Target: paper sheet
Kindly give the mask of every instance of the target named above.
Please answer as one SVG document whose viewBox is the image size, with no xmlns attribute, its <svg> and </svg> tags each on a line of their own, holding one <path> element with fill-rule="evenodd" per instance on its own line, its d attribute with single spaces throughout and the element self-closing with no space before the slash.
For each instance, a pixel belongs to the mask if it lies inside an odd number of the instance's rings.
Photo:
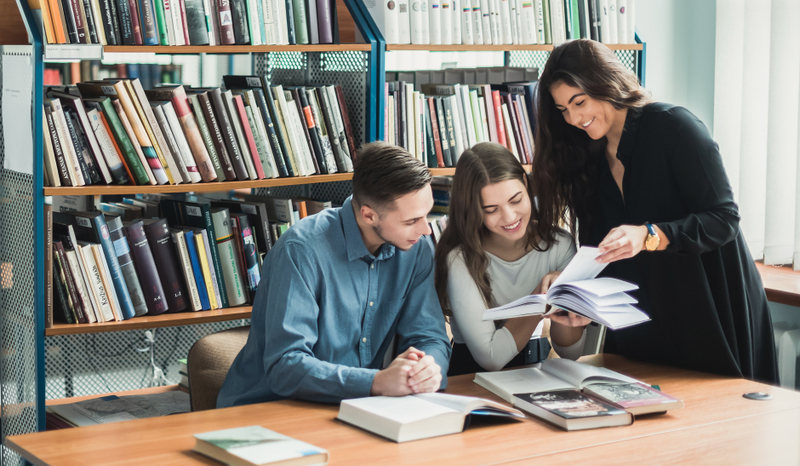
<svg viewBox="0 0 800 466">
<path fill-rule="evenodd" d="M 33 78 L 31 57 L 26 55 L 4 55 L 2 57 L 2 118 L 5 153 L 4 162 L 5 169 L 27 174 L 33 174 L 33 138 L 31 113 Z"/>
</svg>

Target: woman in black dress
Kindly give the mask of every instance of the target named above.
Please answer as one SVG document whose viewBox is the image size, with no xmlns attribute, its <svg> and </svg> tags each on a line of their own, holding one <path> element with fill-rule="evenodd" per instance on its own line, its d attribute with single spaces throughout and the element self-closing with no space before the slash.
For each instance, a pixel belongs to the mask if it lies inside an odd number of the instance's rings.
<svg viewBox="0 0 800 466">
<path fill-rule="evenodd" d="M 633 73 L 626 69 L 608 48 L 594 41 L 574 40 L 555 48 L 547 62 L 539 84 L 538 126 L 532 178 L 537 201 L 537 227 L 541 238 L 553 242 L 559 221 L 570 225 L 582 245 L 597 246 L 603 254 L 599 260 L 608 264 L 603 274 L 639 284 L 639 305 L 653 320 L 640 325 L 607 333 L 605 351 L 635 359 L 772 383 L 778 382 L 772 328 L 764 289 L 739 227 L 738 209 L 717 146 L 702 122 L 686 109 L 652 101 Z"/>
</svg>

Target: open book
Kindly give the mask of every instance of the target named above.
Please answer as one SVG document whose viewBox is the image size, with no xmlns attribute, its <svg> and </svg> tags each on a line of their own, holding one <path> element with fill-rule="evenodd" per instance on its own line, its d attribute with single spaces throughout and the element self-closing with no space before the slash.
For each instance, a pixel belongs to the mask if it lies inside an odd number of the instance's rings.
<svg viewBox="0 0 800 466">
<path fill-rule="evenodd" d="M 345 400 L 341 402 L 338 419 L 397 442 L 402 442 L 461 432 L 466 428 L 470 415 L 498 416 L 509 418 L 526 418 L 520 411 L 489 400 L 471 397 L 438 393 L 432 393 L 400 397 L 389 397 L 379 396 Z"/>
<path fill-rule="evenodd" d="M 577 390 L 601 399 L 627 411 L 632 414 L 645 414 L 683 408 L 683 402 L 659 391 L 640 381 L 606 368 L 591 366 L 567 359 L 549 359 L 542 362 L 539 367 L 532 367 L 506 371 L 477 373 L 474 380 L 478 384 L 518 407 L 517 395 L 562 390 Z"/>
<path fill-rule="evenodd" d="M 545 315 L 564 309 L 583 316 L 613 329 L 624 328 L 650 320 L 645 313 L 633 306 L 637 301 L 625 292 L 638 289 L 637 285 L 613 278 L 595 278 L 607 264 L 596 263 L 596 259 L 599 255 L 597 248 L 581 247 L 565 269 L 553 283 L 546 294 L 529 295 L 502 306 L 486 310 L 482 320 L 499 320 L 532 315 Z M 545 308 L 548 304 L 552 306 L 550 312 Z"/>
</svg>

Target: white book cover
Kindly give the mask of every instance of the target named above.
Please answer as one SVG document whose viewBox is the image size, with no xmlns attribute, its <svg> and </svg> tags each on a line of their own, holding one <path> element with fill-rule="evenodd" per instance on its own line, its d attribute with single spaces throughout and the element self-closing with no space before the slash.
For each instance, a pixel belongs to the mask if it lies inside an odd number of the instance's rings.
<svg viewBox="0 0 800 466">
<path fill-rule="evenodd" d="M 397 12 L 398 36 L 398 44 L 411 44 L 410 19 L 410 12 L 409 12 L 411 0 L 398 0 L 396 8 Z M 387 4 L 393 4 L 390 0 Z"/>
<path fill-rule="evenodd" d="M 551 26 L 551 34 L 554 45 L 560 45 L 566 41 L 566 32 L 565 19 L 562 0 L 550 0 Z"/>
<path fill-rule="evenodd" d="M 421 4 L 422 5 L 423 23 L 423 28 L 422 26 L 423 34 L 423 44 L 430 44 L 430 5 L 427 0 L 423 0 Z"/>
<path fill-rule="evenodd" d="M 623 44 L 627 43 L 628 32 L 627 29 L 628 24 L 627 13 L 627 0 L 616 0 L 617 14 L 617 36 L 619 44 Z"/>
<path fill-rule="evenodd" d="M 210 46 L 221 45 L 219 38 L 218 23 L 211 21 L 215 16 L 209 13 L 213 11 L 211 8 L 211 4 L 209 0 L 203 0 L 203 4 L 205 12 L 207 29 L 208 41 Z M 259 2 L 262 0 L 254 0 Z"/>
<path fill-rule="evenodd" d="M 170 45 L 177 45 L 175 34 L 175 29 L 172 17 L 173 13 L 172 0 L 163 0 L 164 11 L 165 15 L 164 20 L 167 31 L 168 40 Z"/>
<path fill-rule="evenodd" d="M 115 321 L 114 316 L 106 289 L 103 284 L 102 278 L 100 274 L 100 270 L 96 262 L 92 251 L 91 244 L 84 244 L 79 246 L 82 255 L 86 265 L 89 276 L 90 288 L 95 297 L 95 301 L 100 312 L 100 316 L 103 322 Z"/>
<path fill-rule="evenodd" d="M 460 111 L 458 103 L 459 101 L 457 96 L 451 95 L 446 98 L 451 101 L 452 110 L 452 118 L 455 135 L 456 153 L 456 159 L 452 162 L 456 163 L 465 149 L 465 142 L 462 135 L 464 130 L 462 123 L 463 118 L 459 116 Z"/>
<path fill-rule="evenodd" d="M 488 142 L 488 139 L 484 137 L 484 119 L 481 112 L 482 108 L 480 103 L 479 103 L 477 90 L 469 90 L 469 100 L 471 109 L 475 135 L 475 142 L 477 143 Z"/>
<path fill-rule="evenodd" d="M 295 154 L 300 154 L 300 158 L 305 168 L 305 175 L 314 175 L 316 172 L 313 159 L 312 160 L 313 155 L 303 132 L 302 125 L 304 124 L 294 101 L 287 101 L 288 107 L 288 118 L 295 134 L 299 151 Z"/>
<path fill-rule="evenodd" d="M 441 12 L 440 16 L 441 22 L 441 36 L 443 45 L 452 45 L 452 17 L 453 19 L 452 10 L 452 0 L 441 0 Z"/>
<path fill-rule="evenodd" d="M 502 43 L 507 45 L 514 44 L 513 36 L 514 31 L 516 28 L 516 17 L 512 17 L 510 2 L 512 0 L 497 0 L 500 6 L 499 13 L 500 11 L 501 33 Z"/>
<path fill-rule="evenodd" d="M 493 45 L 493 37 L 491 15 L 491 0 L 475 0 L 476 2 L 480 1 L 481 18 L 482 24 L 483 37 L 483 41 L 485 45 Z"/>
<path fill-rule="evenodd" d="M 608 44 L 610 40 L 610 30 L 609 7 L 609 0 L 598 0 L 600 12 L 599 16 L 600 16 L 601 43 Z"/>
<path fill-rule="evenodd" d="M 475 129 L 475 122 L 473 116 L 469 87 L 465 85 L 459 86 L 459 88 L 462 105 L 462 119 L 466 131 L 467 141 L 465 148 L 470 148 L 479 142 Z"/>
<path fill-rule="evenodd" d="M 481 4 L 480 0 L 471 0 L 472 2 L 471 10 L 472 20 L 473 41 L 474 45 L 484 45 L 484 40 L 482 15 L 480 5 Z"/>
<path fill-rule="evenodd" d="M 247 15 L 248 23 L 251 45 L 262 45 L 260 33 L 261 26 L 260 28 L 258 13 L 257 14 L 258 8 L 257 2 L 260 0 L 247 0 Z"/>
<path fill-rule="evenodd" d="M 394 1 L 364 0 L 364 5 L 379 29 L 387 44 L 400 44 L 399 25 L 398 3 Z"/>
<path fill-rule="evenodd" d="M 277 0 L 262 0 L 262 5 L 264 20 L 264 27 L 265 35 L 262 39 L 265 45 L 277 45 L 280 41 L 280 37 L 278 29 L 278 23 L 275 18 L 278 18 L 279 12 L 277 5 Z"/>
<path fill-rule="evenodd" d="M 462 88 L 468 87 L 460 84 L 455 84 L 455 96 L 456 100 L 455 103 L 453 120 L 454 128 L 461 141 L 461 151 L 457 154 L 460 156 L 462 151 L 470 147 L 469 140 L 467 134 L 465 114 L 465 108 L 463 98 Z M 460 124 L 456 124 L 456 117 L 457 117 Z"/>
<path fill-rule="evenodd" d="M 472 0 L 462 0 L 460 16 L 461 20 L 461 43 L 465 45 L 474 45 L 474 35 L 472 25 L 473 25 Z"/>
<path fill-rule="evenodd" d="M 218 309 L 222 308 L 222 304 L 221 295 L 219 289 L 219 284 L 216 273 L 210 250 L 211 244 L 210 245 L 208 234 L 206 229 L 202 229 L 201 239 L 202 239 L 206 256 L 213 289 L 207 291 L 214 294 Z M 197 233 L 195 233 L 195 238 L 197 238 Z"/>
<path fill-rule="evenodd" d="M 42 120 L 43 124 L 43 137 L 44 147 L 43 147 L 45 158 L 44 156 L 45 165 L 44 163 L 46 179 L 45 181 L 46 186 L 59 187 L 61 186 L 61 182 L 58 170 L 58 166 L 55 157 L 54 149 L 48 126 L 46 117 L 43 116 Z"/>
<path fill-rule="evenodd" d="M 110 306 L 114 317 L 114 320 L 119 321 L 123 320 L 122 314 L 115 286 L 111 278 L 111 275 L 101 244 L 92 244 L 92 251 L 102 278 L 105 289 L 108 294 Z"/>
<path fill-rule="evenodd" d="M 413 84 L 407 82 L 405 85 L 405 109 L 406 113 L 405 118 L 406 123 L 405 128 L 406 146 L 409 153 L 416 157 L 416 139 L 415 118 L 414 95 Z"/>
<path fill-rule="evenodd" d="M 253 112 L 253 117 L 260 137 L 264 142 L 264 146 L 266 154 L 265 158 L 271 172 L 271 178 L 277 178 L 279 175 L 278 169 L 275 161 L 274 154 L 269 143 L 269 138 L 266 129 L 266 125 L 264 122 L 260 111 L 257 110 Z"/>
<path fill-rule="evenodd" d="M 635 44 L 636 42 L 635 33 L 636 35 L 635 24 L 635 10 L 636 0 L 627 0 L 627 10 L 626 14 L 627 18 L 627 29 L 628 35 L 626 43 L 631 44 Z"/>
<path fill-rule="evenodd" d="M 230 307 L 242 305 L 246 302 L 246 293 L 244 283 L 240 272 L 240 259 L 233 244 L 232 230 L 230 225 L 229 210 L 226 208 L 212 209 L 211 216 L 215 232 L 220 262 L 220 268 L 222 271 L 229 303 Z"/>
<path fill-rule="evenodd" d="M 544 44 L 546 43 L 544 27 L 544 10 L 543 1 L 549 1 L 547 0 L 533 0 L 535 1 L 534 5 L 535 9 L 534 11 L 536 23 L 536 39 L 538 44 Z"/>
<path fill-rule="evenodd" d="M 102 122 L 99 114 L 96 109 L 92 109 L 87 112 L 87 116 L 89 123 L 96 138 L 103 157 L 109 168 L 113 171 L 122 169 L 123 163 L 119 155 L 114 146 L 114 142 L 106 130 L 105 126 Z M 59 181 L 58 175 L 56 175 L 53 181 Z M 49 137 L 45 138 L 49 141 Z"/>
<path fill-rule="evenodd" d="M 202 304 L 199 296 L 199 292 L 197 287 L 189 253 L 183 231 L 177 230 L 171 230 L 171 236 L 176 248 L 179 260 L 184 273 L 183 274 L 192 306 L 192 311 L 198 311 L 202 310 Z"/>
<path fill-rule="evenodd" d="M 500 10 L 501 12 L 501 0 L 491 0 L 490 3 L 491 10 L 492 34 L 493 43 L 498 45 L 504 43 L 503 38 L 502 24 Z"/>
<path fill-rule="evenodd" d="M 279 13 L 276 20 L 278 23 L 278 31 L 280 40 L 279 45 L 289 45 L 288 36 L 288 22 L 285 1 L 277 0 L 278 11 Z M 365 4 L 368 2 L 364 2 Z"/>
<path fill-rule="evenodd" d="M 352 155 L 347 144 L 343 120 L 338 102 L 339 102 L 334 86 L 330 85 L 323 87 L 327 93 L 329 102 L 330 102 L 329 108 L 331 108 L 336 126 L 336 131 L 339 135 L 340 144 L 346 157 L 345 158 L 346 172 L 352 172 L 353 170 Z M 394 105 L 398 105 L 396 101 Z"/>
<path fill-rule="evenodd" d="M 485 103 L 484 97 L 478 97 L 479 106 L 479 110 L 482 124 L 483 136 L 483 142 L 491 142 L 489 128 L 489 124 L 488 116 L 486 112 Z"/>
<path fill-rule="evenodd" d="M 538 42 L 537 30 L 538 26 L 536 15 L 537 16 L 533 0 L 518 0 L 521 27 L 520 32 L 520 43 L 523 45 L 530 45 L 539 43 Z"/>
<path fill-rule="evenodd" d="M 72 250 L 65 250 L 67 260 L 67 264 L 73 276 L 77 292 L 84 305 L 84 313 L 89 323 L 93 323 L 98 321 L 97 314 L 95 310 L 96 305 L 94 296 L 91 292 L 89 288 L 88 276 L 84 274 L 83 270 L 84 266 L 76 251 Z"/>
<path fill-rule="evenodd" d="M 453 45 L 462 45 L 461 20 L 461 16 L 462 2 L 465 0 L 451 0 L 451 9 L 452 41 Z"/>
<path fill-rule="evenodd" d="M 170 1 L 170 8 L 172 12 L 171 17 L 171 23 L 174 34 L 175 41 L 174 45 L 187 45 L 186 43 L 182 21 L 182 14 L 180 6 L 180 0 L 164 0 L 166 6 L 166 1 Z"/>
<path fill-rule="evenodd" d="M 408 0 L 411 8 L 409 13 L 411 42 L 413 44 L 425 44 L 424 40 L 423 25 L 423 13 L 422 8 L 423 0 Z"/>
<path fill-rule="evenodd" d="M 394 96 L 389 94 L 387 103 L 388 109 L 388 128 L 387 133 L 385 140 L 391 145 L 395 145 L 394 128 L 395 128 L 394 101 Z"/>
<path fill-rule="evenodd" d="M 608 9 L 609 31 L 608 44 L 619 44 L 618 33 L 618 21 L 617 4 L 617 0 L 608 0 Z"/>
<path fill-rule="evenodd" d="M 288 135 L 288 143 L 295 158 L 295 162 L 300 176 L 307 176 L 313 172 L 313 164 L 310 173 L 305 161 L 304 152 L 300 145 L 296 131 L 297 126 L 296 118 L 298 118 L 296 109 L 295 107 L 294 118 L 293 118 L 286 101 L 283 89 L 281 85 L 277 85 L 272 88 L 273 94 L 275 97 L 283 120 L 284 126 Z"/>
<path fill-rule="evenodd" d="M 163 110 L 180 151 L 178 164 L 182 164 L 189 176 L 191 183 L 197 183 L 202 181 L 190 148 L 188 141 L 185 136 L 183 130 L 173 106 L 172 102 L 166 102 L 162 107 Z"/>
<path fill-rule="evenodd" d="M 523 29 L 522 18 L 522 0 L 509 0 L 511 9 L 511 15 L 512 21 L 515 21 L 515 25 L 512 34 L 513 44 L 518 45 L 522 44 Z"/>
<path fill-rule="evenodd" d="M 430 44 L 435 45 L 440 45 L 442 42 L 441 19 L 441 0 L 434 0 L 429 3 L 429 15 L 428 19 L 429 23 L 429 30 Z"/>
<path fill-rule="evenodd" d="M 583 3 L 583 8 L 585 12 L 583 26 L 586 33 L 586 38 L 591 40 L 591 17 L 589 5 L 590 0 L 577 0 Z"/>
<path fill-rule="evenodd" d="M 85 186 L 85 182 L 70 134 L 68 130 L 64 113 L 59 99 L 50 99 L 54 124 L 68 165 L 70 174 L 70 178 L 74 186 Z"/>
</svg>

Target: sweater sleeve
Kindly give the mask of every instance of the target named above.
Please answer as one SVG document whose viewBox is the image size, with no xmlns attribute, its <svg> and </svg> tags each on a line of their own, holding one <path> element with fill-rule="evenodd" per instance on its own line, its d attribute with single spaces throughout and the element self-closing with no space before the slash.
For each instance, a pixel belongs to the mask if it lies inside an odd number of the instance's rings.
<svg viewBox="0 0 800 466">
<path fill-rule="evenodd" d="M 518 354 L 515 341 L 510 331 L 504 327 L 497 329 L 493 321 L 483 321 L 482 317 L 487 307 L 477 286 L 469 273 L 461 253 L 457 249 L 449 255 L 450 264 L 448 278 L 448 295 L 453 316 L 452 323 L 458 334 L 460 334 L 474 359 L 480 366 L 489 371 L 501 370 L 506 364 Z"/>
</svg>

